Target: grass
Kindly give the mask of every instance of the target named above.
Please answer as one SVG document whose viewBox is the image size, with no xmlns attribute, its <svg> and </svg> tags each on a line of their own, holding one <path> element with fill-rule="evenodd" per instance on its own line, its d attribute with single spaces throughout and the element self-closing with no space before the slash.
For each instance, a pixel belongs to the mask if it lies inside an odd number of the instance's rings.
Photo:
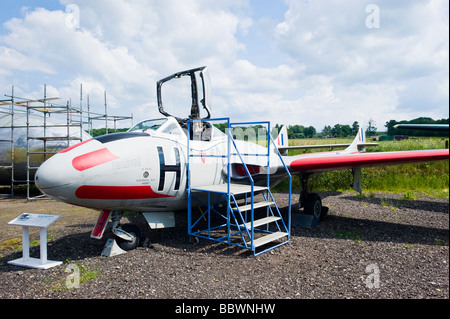
<svg viewBox="0 0 450 319">
<path fill-rule="evenodd" d="M 420 193 L 436 197 L 449 198 L 449 161 L 434 162 L 407 164 L 366 168 L 362 169 L 363 179 L 363 188 L 364 192 L 382 192 L 405 193 L 405 200 L 414 198 L 416 193 Z M 410 140 L 378 142 L 380 146 L 367 148 L 367 152 L 378 152 L 401 151 L 416 150 L 439 149 L 444 148 L 444 141 L 439 138 L 419 138 Z M 352 178 L 351 172 L 347 170 L 326 172 L 314 177 L 310 181 L 311 186 L 318 191 L 342 191 L 351 190 Z M 300 140 L 290 140 L 289 145 L 345 144 L 352 143 L 352 139 L 302 139 Z M 293 177 L 293 189 L 299 189 L 299 178 Z M 303 149 L 288 152 L 290 156 L 304 153 Z M 283 183 L 278 190 L 287 189 L 286 183 Z M 313 152 L 322 151 L 328 151 L 328 149 L 321 150 L 313 150 Z"/>
<path fill-rule="evenodd" d="M 402 196 L 401 201 L 415 200 L 419 197 L 418 196 L 414 194 L 414 193 L 410 191 L 406 191 L 403 195 L 403 198 Z"/>
<path fill-rule="evenodd" d="M 20 238 L 15 238 L 7 240 L 6 240 L 0 243 L 0 251 L 2 250 L 6 250 L 21 251 L 22 249 L 22 239 Z"/>
<path fill-rule="evenodd" d="M 22 249 L 22 238 L 13 238 L 1 242 L 0 245 L 0 251 L 4 250 L 21 251 Z M 30 240 L 29 245 L 30 248 L 35 247 L 40 245 L 40 240 L 36 239 L 32 240 Z M 49 241 L 54 238 L 56 237 L 57 233 L 53 233 L 51 234 L 47 234 L 47 241 Z"/>
<path fill-rule="evenodd" d="M 444 242 L 444 241 L 439 239 L 435 239 L 434 245 L 435 244 L 437 246 L 448 246 L 448 242 Z"/>
<path fill-rule="evenodd" d="M 358 243 L 362 243 L 361 237 L 360 233 L 356 232 L 348 231 L 341 231 L 343 230 L 336 232 L 335 236 L 340 239 L 348 239 Z"/>
<path fill-rule="evenodd" d="M 398 206 L 392 203 L 390 200 L 382 199 L 381 202 L 381 206 L 385 207 L 389 207 L 392 210 L 397 210 L 398 208 Z"/>
</svg>

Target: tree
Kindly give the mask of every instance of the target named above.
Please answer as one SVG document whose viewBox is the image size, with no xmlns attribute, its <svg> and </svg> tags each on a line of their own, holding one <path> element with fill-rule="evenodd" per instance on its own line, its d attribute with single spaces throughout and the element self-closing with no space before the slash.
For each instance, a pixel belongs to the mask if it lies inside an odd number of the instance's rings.
<svg viewBox="0 0 450 319">
<path fill-rule="evenodd" d="M 396 129 L 395 130 L 394 126 L 399 123 L 395 120 L 391 120 L 387 122 L 386 121 L 385 127 L 387 128 L 387 132 L 389 136 L 392 136 L 397 134 Z"/>
<path fill-rule="evenodd" d="M 301 125 L 296 125 L 292 126 L 289 126 L 287 129 L 288 133 L 288 137 L 293 139 L 304 138 L 304 133 L 305 127 Z"/>
<path fill-rule="evenodd" d="M 353 121 L 352 128 L 352 132 L 351 130 L 352 135 L 354 135 L 358 134 L 359 126 L 359 124 L 356 120 L 354 123 Z"/>
<path fill-rule="evenodd" d="M 316 129 L 314 127 L 310 126 L 310 127 L 304 129 L 304 133 L 305 137 L 310 138 L 314 137 L 314 136 L 316 133 Z"/>
<path fill-rule="evenodd" d="M 351 136 L 352 134 L 352 128 L 348 125 L 343 125 L 342 128 L 343 137 Z"/>
<path fill-rule="evenodd" d="M 331 129 L 331 132 L 332 136 L 342 138 L 351 135 L 352 131 L 351 127 L 349 125 L 345 125 L 337 124 Z"/>
<path fill-rule="evenodd" d="M 333 135 L 332 134 L 332 130 L 331 126 L 328 125 L 327 127 L 326 125 L 322 131 L 323 134 L 327 136 Z"/>
<path fill-rule="evenodd" d="M 371 118 L 368 122 L 368 126 L 366 130 L 366 136 L 374 136 L 376 134 L 377 130 L 377 128 L 375 126 L 375 121 Z"/>
</svg>

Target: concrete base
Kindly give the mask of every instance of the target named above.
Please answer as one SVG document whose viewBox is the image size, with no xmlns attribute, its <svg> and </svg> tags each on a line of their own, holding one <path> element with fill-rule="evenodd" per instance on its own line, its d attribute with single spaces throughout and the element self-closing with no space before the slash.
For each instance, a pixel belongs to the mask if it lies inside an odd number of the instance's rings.
<svg viewBox="0 0 450 319">
<path fill-rule="evenodd" d="M 54 261 L 48 260 L 42 261 L 42 260 L 38 258 L 34 258 L 28 257 L 30 258 L 21 258 L 14 260 L 8 262 L 8 264 L 25 267 L 39 269 L 48 269 L 59 265 L 63 263 L 60 261 Z"/>
</svg>

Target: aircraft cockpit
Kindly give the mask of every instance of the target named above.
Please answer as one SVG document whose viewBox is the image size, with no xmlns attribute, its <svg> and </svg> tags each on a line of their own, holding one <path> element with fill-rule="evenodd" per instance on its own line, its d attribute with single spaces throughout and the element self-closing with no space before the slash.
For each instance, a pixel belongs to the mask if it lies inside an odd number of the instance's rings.
<svg viewBox="0 0 450 319">
<path fill-rule="evenodd" d="M 205 66 L 175 73 L 157 82 L 157 99 L 159 112 L 165 116 L 165 118 L 142 121 L 128 131 L 142 131 L 150 133 L 152 131 L 166 134 L 187 136 L 188 120 L 203 120 L 211 118 L 210 94 L 210 82 L 207 68 Z M 200 121 L 192 123 L 189 127 L 191 140 L 206 141 L 210 141 L 224 138 L 224 133 L 206 121 Z M 180 117 L 175 115 L 183 114 L 188 108 L 191 112 Z"/>
<path fill-rule="evenodd" d="M 142 132 L 151 134 L 167 134 L 172 135 L 178 137 L 187 138 L 187 127 L 182 128 L 177 120 L 173 117 L 167 117 L 165 118 L 151 119 L 142 121 L 137 124 L 127 131 L 130 132 Z M 203 126 L 191 126 L 191 140 L 206 141 L 213 141 L 225 138 L 225 134 L 216 127 L 208 122 L 202 122 Z"/>
<path fill-rule="evenodd" d="M 158 108 L 159 112 L 165 116 L 165 118 L 146 120 L 139 123 L 129 130 L 129 132 L 136 131 L 163 133 L 173 135 L 187 136 L 188 120 L 203 120 L 211 118 L 211 105 L 210 82 L 207 68 L 205 66 L 189 70 L 178 72 L 163 79 L 157 82 L 157 94 Z M 192 123 L 189 127 L 191 140 L 202 141 L 211 141 L 225 138 L 225 134 L 213 125 L 207 121 L 198 121 Z M 190 113 L 180 117 L 175 115 L 183 114 L 186 109 L 190 109 Z"/>
</svg>

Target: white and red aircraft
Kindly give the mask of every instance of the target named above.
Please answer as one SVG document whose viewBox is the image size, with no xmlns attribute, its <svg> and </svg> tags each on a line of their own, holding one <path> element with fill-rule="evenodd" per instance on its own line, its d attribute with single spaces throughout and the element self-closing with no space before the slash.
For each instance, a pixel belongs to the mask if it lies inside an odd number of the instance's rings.
<svg viewBox="0 0 450 319">
<path fill-rule="evenodd" d="M 112 221 L 112 232 L 116 235 L 121 248 L 127 250 L 135 248 L 139 242 L 139 232 L 136 227 L 120 226 L 120 220 L 124 212 L 132 211 L 143 214 L 152 228 L 174 227 L 173 211 L 187 210 L 187 182 L 188 144 L 191 153 L 199 156 L 195 162 L 190 164 L 190 182 L 192 187 L 227 183 L 227 157 L 210 157 L 208 155 L 227 154 L 228 136 L 207 121 L 191 123 L 189 134 L 187 130 L 187 120 L 192 119 L 209 119 L 211 115 L 206 68 L 202 67 L 177 73 L 157 82 L 158 107 L 163 117 L 140 122 L 127 132 L 105 135 L 88 140 L 66 149 L 55 155 L 42 164 L 36 174 L 35 181 L 38 188 L 50 197 L 67 203 L 102 210 L 91 237 L 102 238 L 107 222 Z M 364 147 L 372 145 L 366 143 L 364 131 L 360 129 L 354 141 L 342 151 L 335 151 L 276 157 L 270 161 L 270 167 L 263 158 L 244 156 L 245 167 L 237 156 L 230 156 L 231 165 L 230 178 L 233 183 L 240 183 L 246 176 L 245 168 L 257 182 L 270 173 L 272 186 L 287 177 L 282 160 L 291 173 L 299 175 L 301 180 L 300 205 L 306 212 L 319 218 L 322 210 L 321 199 L 317 194 L 308 192 L 307 182 L 311 176 L 332 170 L 352 169 L 354 173 L 354 188 L 361 191 L 361 167 L 442 160 L 449 160 L 449 149 L 438 150 L 366 153 Z M 187 118 L 180 118 L 170 115 L 163 106 L 162 89 L 166 81 L 188 79 L 190 87 L 191 115 Z M 263 153 L 268 148 L 249 142 L 236 140 L 237 148 L 246 149 L 245 153 Z M 289 149 L 286 130 L 284 126 L 275 141 L 277 148 L 283 153 Z M 273 146 L 269 152 L 279 152 Z"/>
</svg>

